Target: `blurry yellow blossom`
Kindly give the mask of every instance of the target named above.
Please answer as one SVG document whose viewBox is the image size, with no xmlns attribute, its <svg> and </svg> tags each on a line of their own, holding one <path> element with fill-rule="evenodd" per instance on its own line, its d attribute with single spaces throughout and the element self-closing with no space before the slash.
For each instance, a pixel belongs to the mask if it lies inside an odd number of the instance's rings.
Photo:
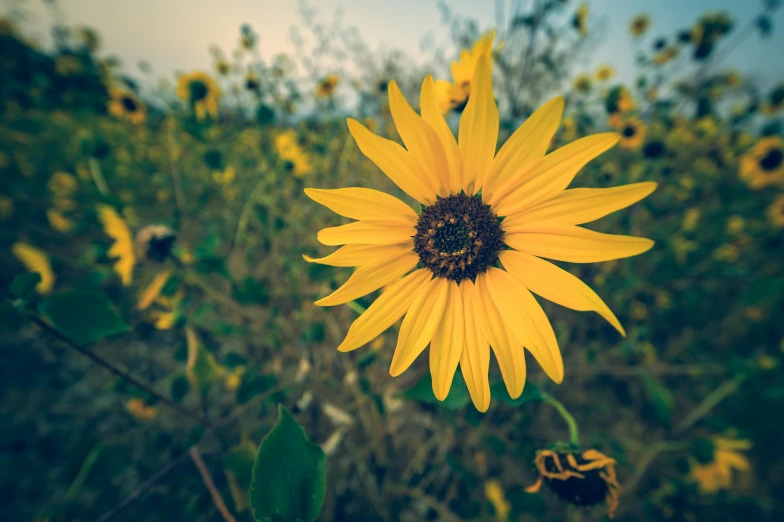
<svg viewBox="0 0 784 522">
<path fill-rule="evenodd" d="M 36 287 L 37 292 L 41 294 L 47 294 L 51 292 L 54 286 L 56 278 L 47 255 L 42 251 L 26 243 L 18 242 L 13 245 L 11 250 L 13 255 L 20 261 L 27 271 L 36 273 L 42 278 Z"/>
<path fill-rule="evenodd" d="M 125 222 L 115 209 L 107 205 L 99 205 L 97 208 L 99 218 L 102 223 L 105 233 L 113 239 L 114 243 L 107 253 L 109 257 L 117 259 L 114 266 L 115 272 L 119 275 L 124 286 L 128 286 L 132 283 L 133 269 L 136 261 L 133 242 L 130 230 Z"/>
<path fill-rule="evenodd" d="M 682 229 L 686 232 L 690 232 L 694 230 L 701 216 L 701 212 L 699 208 L 694 207 L 687 210 L 684 216 L 682 223 Z"/>
<path fill-rule="evenodd" d="M 0 220 L 6 220 L 10 218 L 13 214 L 14 210 L 14 202 L 10 197 L 6 196 L 0 196 Z"/>
<path fill-rule="evenodd" d="M 208 114 L 214 119 L 218 117 L 218 100 L 220 96 L 220 89 L 214 79 L 206 73 L 199 71 L 195 71 L 178 77 L 177 89 L 177 93 L 180 99 L 187 103 L 192 109 L 199 120 L 204 120 Z"/>
<path fill-rule="evenodd" d="M 601 82 L 607 81 L 611 79 L 615 76 L 615 69 L 609 65 L 605 64 L 598 67 L 594 74 L 596 81 Z"/>
<path fill-rule="evenodd" d="M 485 481 L 485 493 L 486 499 L 490 502 L 493 507 L 495 512 L 496 520 L 500 522 L 507 522 L 511 508 L 511 506 L 505 497 L 503 488 L 499 480 L 493 479 L 489 480 Z"/>
<path fill-rule="evenodd" d="M 619 133 L 621 137 L 619 143 L 619 147 L 626 149 L 639 149 L 644 142 L 646 134 L 646 129 L 642 121 L 637 118 L 629 118 L 622 123 L 619 127 Z"/>
<path fill-rule="evenodd" d="M 666 291 L 662 290 L 657 290 L 654 295 L 655 303 L 658 308 L 665 309 L 669 309 L 672 304 L 672 298 L 670 293 Z"/>
<path fill-rule="evenodd" d="M 461 110 L 465 105 L 471 91 L 471 82 L 478 62 L 482 56 L 492 57 L 493 44 L 496 32 L 494 29 L 485 33 L 475 42 L 470 51 L 466 49 L 462 49 L 459 56 L 459 60 L 452 62 L 450 66 L 452 81 L 436 80 L 435 85 L 440 108 L 444 113 L 452 110 Z"/>
<path fill-rule="evenodd" d="M 236 176 L 236 172 L 232 166 L 228 166 L 223 170 L 214 170 L 212 174 L 213 180 L 220 184 L 230 184 L 235 180 Z"/>
<path fill-rule="evenodd" d="M 120 89 L 112 89 L 110 92 L 110 98 L 108 104 L 108 109 L 109 113 L 116 117 L 124 119 L 133 124 L 139 124 L 144 122 L 146 118 L 146 111 L 145 107 L 131 91 Z"/>
<path fill-rule="evenodd" d="M 745 226 L 745 220 L 742 216 L 734 215 L 728 218 L 726 228 L 728 233 L 734 235 L 742 232 Z"/>
<path fill-rule="evenodd" d="M 53 209 L 49 209 L 46 214 L 50 225 L 56 231 L 64 233 L 70 231 L 73 227 L 73 222 L 69 219 L 64 216 L 60 211 Z"/>
<path fill-rule="evenodd" d="M 740 160 L 740 177 L 753 189 L 760 189 L 770 185 L 784 183 L 784 140 L 777 136 L 763 137 Z"/>
<path fill-rule="evenodd" d="M 579 5 L 577 10 L 572 20 L 572 25 L 577 31 L 580 36 L 583 37 L 587 35 L 587 20 L 589 12 L 588 5 L 585 1 Z"/>
<path fill-rule="evenodd" d="M 770 355 L 763 354 L 763 355 L 758 356 L 756 360 L 758 368 L 768 371 L 774 369 L 778 366 L 778 360 Z"/>
<path fill-rule="evenodd" d="M 744 313 L 745 317 L 751 321 L 755 322 L 759 322 L 763 319 L 765 315 L 765 311 L 761 307 L 753 306 L 749 306 L 744 309 Z"/>
<path fill-rule="evenodd" d="M 336 74 L 330 74 L 320 80 L 316 88 L 315 93 L 317 97 L 322 98 L 331 98 L 334 94 L 339 83 L 340 79 Z"/>
<path fill-rule="evenodd" d="M 227 76 L 231 71 L 231 65 L 225 58 L 221 57 L 216 60 L 215 65 L 215 70 L 218 75 L 223 76 Z"/>
<path fill-rule="evenodd" d="M 575 78 L 573 84 L 573 88 L 578 92 L 582 94 L 586 94 L 591 91 L 592 83 L 591 76 L 587 74 L 581 74 Z"/>
<path fill-rule="evenodd" d="M 274 142 L 277 153 L 288 169 L 296 176 L 300 177 L 312 173 L 313 168 L 310 156 L 303 150 L 299 143 L 296 131 L 291 128 L 278 134 L 275 138 Z"/>
<path fill-rule="evenodd" d="M 747 471 L 751 468 L 748 458 L 739 451 L 745 451 L 750 449 L 752 445 L 749 440 L 736 440 L 719 437 L 714 437 L 712 441 L 713 446 L 712 459 L 703 463 L 694 458 L 690 458 L 691 468 L 691 477 L 697 484 L 701 492 L 708 494 L 712 494 L 724 489 L 730 489 L 732 485 L 732 470 Z"/>
<path fill-rule="evenodd" d="M 678 47 L 671 46 L 659 51 L 655 56 L 654 54 L 653 62 L 658 65 L 664 65 L 670 61 L 674 58 L 678 56 L 679 52 Z"/>
<path fill-rule="evenodd" d="M 64 197 L 72 195 L 76 190 L 78 183 L 76 179 L 72 175 L 62 171 L 58 171 L 53 174 L 48 183 L 48 188 L 52 193 L 54 195 Z"/>
<path fill-rule="evenodd" d="M 162 290 L 170 278 L 172 274 L 171 270 L 167 270 L 156 275 L 140 296 L 137 304 L 136 309 L 141 311 L 147 309 L 160 295 Z"/>
<path fill-rule="evenodd" d="M 231 371 L 227 373 L 225 380 L 225 385 L 228 390 L 233 391 L 237 390 L 240 387 L 245 370 L 245 366 L 238 366 Z"/>
<path fill-rule="evenodd" d="M 635 300 L 630 303 L 629 308 L 629 314 L 632 319 L 638 321 L 642 321 L 648 317 L 648 308 L 646 304 L 637 300 Z"/>
<path fill-rule="evenodd" d="M 698 243 L 680 237 L 676 237 L 673 242 L 675 257 L 680 265 L 684 265 L 689 254 L 699 249 Z"/>
<path fill-rule="evenodd" d="M 630 23 L 629 30 L 632 36 L 638 37 L 642 35 L 646 32 L 650 25 L 650 17 L 646 14 L 639 14 L 632 18 Z"/>
<path fill-rule="evenodd" d="M 767 211 L 768 220 L 774 228 L 784 228 L 784 195 L 779 195 L 768 208 Z"/>
<path fill-rule="evenodd" d="M 724 244 L 714 250 L 713 255 L 714 259 L 719 261 L 730 262 L 735 262 L 739 257 L 739 253 L 738 249 L 735 245 L 731 244 Z"/>
<path fill-rule="evenodd" d="M 155 407 L 147 404 L 144 400 L 137 398 L 130 398 L 126 404 L 126 410 L 132 414 L 136 419 L 149 421 L 155 419 L 158 413 Z"/>
</svg>

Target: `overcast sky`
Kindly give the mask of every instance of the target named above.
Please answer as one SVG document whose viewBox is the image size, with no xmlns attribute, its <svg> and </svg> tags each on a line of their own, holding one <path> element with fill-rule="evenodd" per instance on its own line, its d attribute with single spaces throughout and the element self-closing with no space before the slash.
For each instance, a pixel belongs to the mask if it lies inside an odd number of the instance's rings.
<svg viewBox="0 0 784 522">
<path fill-rule="evenodd" d="M 227 49 L 235 48 L 240 25 L 248 22 L 262 38 L 261 45 L 265 56 L 292 49 L 289 28 L 298 23 L 298 1 L 290 0 L 60 0 L 61 8 L 70 24 L 85 24 L 95 27 L 102 34 L 104 51 L 121 56 L 128 72 L 133 73 L 139 60 L 147 60 L 158 74 L 171 76 L 176 70 L 211 69 L 211 59 L 207 49 L 213 43 Z M 692 24 L 706 10 L 731 12 L 741 28 L 759 12 L 763 0 L 590 0 L 591 17 L 607 16 L 607 33 L 590 61 L 574 72 L 593 71 L 598 64 L 606 62 L 615 65 L 621 79 L 629 82 L 634 78 L 633 51 L 627 31 L 629 19 L 639 12 L 648 12 L 654 24 L 648 38 L 662 34 L 667 35 Z M 441 23 L 435 0 L 312 0 L 327 21 L 338 7 L 343 7 L 345 24 L 358 26 L 365 40 L 375 49 L 401 49 L 420 57 L 419 42 L 426 35 L 438 43 L 449 44 L 448 34 Z M 784 47 L 784 9 L 774 19 L 774 37 L 763 42 L 757 34 L 750 37 L 726 60 L 726 64 L 754 77 L 766 85 L 784 79 L 784 62 L 779 54 Z M 455 11 L 461 15 L 477 18 L 482 28 L 491 28 L 495 20 L 495 0 L 449 0 Z M 45 41 L 51 19 L 42 0 L 24 0 L 33 16 L 27 27 Z M 579 2 L 571 0 L 569 8 L 574 10 Z"/>
</svg>

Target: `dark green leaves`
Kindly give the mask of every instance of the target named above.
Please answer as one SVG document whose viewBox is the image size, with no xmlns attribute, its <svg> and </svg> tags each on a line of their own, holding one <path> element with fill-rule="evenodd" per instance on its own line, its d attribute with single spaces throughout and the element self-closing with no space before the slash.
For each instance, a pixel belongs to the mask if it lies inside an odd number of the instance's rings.
<svg viewBox="0 0 784 522">
<path fill-rule="evenodd" d="M 107 297 L 102 293 L 90 290 L 70 290 L 50 296 L 42 301 L 38 306 L 39 311 L 58 332 L 76 344 L 82 346 L 88 345 L 102 338 L 129 331 L 128 325 L 118 317 Z"/>
<path fill-rule="evenodd" d="M 230 487 L 231 494 L 238 512 L 244 512 L 249 506 L 248 491 L 250 487 L 252 475 L 252 470 L 256 456 L 257 446 L 249 440 L 244 440 L 238 445 L 227 452 L 224 458 L 225 473 Z"/>
<path fill-rule="evenodd" d="M 670 391 L 665 387 L 653 376 L 649 374 L 642 374 L 642 382 L 646 397 L 651 406 L 659 418 L 665 422 L 670 422 L 674 400 Z"/>
<path fill-rule="evenodd" d="M 522 393 L 517 399 L 512 399 L 508 393 L 505 384 L 499 381 L 491 386 L 491 397 L 507 404 L 511 406 L 516 407 L 529 402 L 538 401 L 542 400 L 542 395 L 540 390 L 536 384 L 527 382 Z"/>
<path fill-rule="evenodd" d="M 313 522 L 318 515 L 326 494 L 326 457 L 320 447 L 310 442 L 302 427 L 298 425 L 285 408 L 279 405 L 279 415 L 276 424 L 261 442 L 252 471 L 252 479 L 249 492 L 250 502 L 255 520 L 259 522 Z"/>
<path fill-rule="evenodd" d="M 36 287 L 41 280 L 41 276 L 37 273 L 32 272 L 28 272 L 17 275 L 13 280 L 9 288 L 10 293 L 14 296 L 22 299 L 26 299 L 32 295 L 35 291 Z"/>
</svg>

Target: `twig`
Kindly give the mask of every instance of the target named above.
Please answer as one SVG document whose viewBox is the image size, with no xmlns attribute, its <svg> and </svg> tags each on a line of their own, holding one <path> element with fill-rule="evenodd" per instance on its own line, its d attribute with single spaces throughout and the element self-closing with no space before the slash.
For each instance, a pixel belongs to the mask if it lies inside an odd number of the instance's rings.
<svg viewBox="0 0 784 522">
<path fill-rule="evenodd" d="M 675 451 L 681 451 L 688 448 L 688 444 L 684 442 L 678 442 L 660 441 L 653 444 L 645 451 L 636 467 L 636 472 L 624 485 L 623 494 L 626 495 L 636 487 L 649 466 L 656 456 L 664 452 Z"/>
<path fill-rule="evenodd" d="M 30 316 L 31 321 L 40 328 L 105 369 L 109 371 L 116 376 L 141 389 L 157 399 L 157 400 L 181 414 L 207 427 L 210 427 L 210 422 L 205 418 L 199 414 L 184 408 L 153 389 L 150 385 L 144 383 L 122 370 L 116 367 L 93 352 L 76 344 L 48 324 L 40 318 L 36 316 Z"/>
<path fill-rule="evenodd" d="M 711 393 L 696 407 L 692 410 L 674 427 L 672 432 L 674 436 L 677 436 L 691 427 L 706 415 L 723 400 L 739 389 L 741 385 L 746 379 L 746 375 L 740 375 L 731 380 L 727 381 Z"/>
<path fill-rule="evenodd" d="M 188 453 L 196 466 L 201 476 L 203 481 L 209 492 L 216 507 L 226 522 L 237 522 L 229 511 L 220 493 L 217 489 L 207 468 L 199 452 L 198 445 L 195 445 L 190 448 Z"/>
</svg>

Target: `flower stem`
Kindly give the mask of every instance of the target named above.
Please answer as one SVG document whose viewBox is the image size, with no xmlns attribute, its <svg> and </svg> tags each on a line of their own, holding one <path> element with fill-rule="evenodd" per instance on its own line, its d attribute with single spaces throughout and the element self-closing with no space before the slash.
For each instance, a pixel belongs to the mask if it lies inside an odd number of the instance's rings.
<svg viewBox="0 0 784 522">
<path fill-rule="evenodd" d="M 542 401 L 551 405 L 561 416 L 567 424 L 569 429 L 569 440 L 571 445 L 579 446 L 579 429 L 576 421 L 566 407 L 559 401 L 547 393 L 542 392 Z"/>
</svg>

